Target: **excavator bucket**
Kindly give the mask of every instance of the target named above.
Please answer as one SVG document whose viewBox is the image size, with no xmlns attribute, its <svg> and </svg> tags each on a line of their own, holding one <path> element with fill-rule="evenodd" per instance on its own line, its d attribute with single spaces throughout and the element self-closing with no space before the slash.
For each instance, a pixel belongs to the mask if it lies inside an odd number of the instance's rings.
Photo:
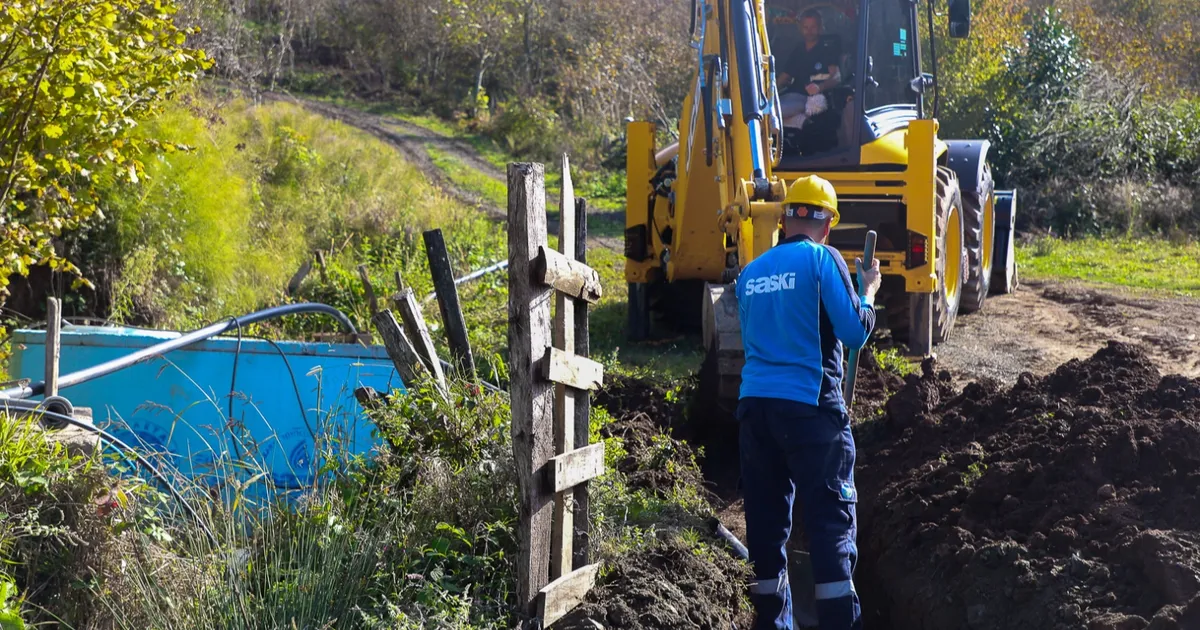
<svg viewBox="0 0 1200 630">
<path fill-rule="evenodd" d="M 739 313 L 734 283 L 720 284 L 706 283 L 703 308 L 703 336 L 708 360 L 715 363 L 717 395 L 723 406 L 736 406 L 741 383 L 741 372 L 745 361 L 739 319 Z"/>
</svg>

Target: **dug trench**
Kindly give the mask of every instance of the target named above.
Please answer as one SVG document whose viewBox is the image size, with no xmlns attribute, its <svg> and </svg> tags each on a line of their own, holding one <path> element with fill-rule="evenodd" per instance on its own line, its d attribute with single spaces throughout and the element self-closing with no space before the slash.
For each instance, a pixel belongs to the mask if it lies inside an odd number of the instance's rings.
<svg viewBox="0 0 1200 630">
<path fill-rule="evenodd" d="M 738 485 L 737 425 L 731 413 L 708 394 L 715 390 L 705 386 L 711 365 L 706 365 L 700 374 L 676 386 L 648 378 L 618 376 L 607 378 L 604 388 L 595 394 L 594 404 L 606 410 L 613 421 L 602 429 L 601 436 L 623 438 L 624 454 L 617 464 L 630 488 L 663 495 L 675 492 L 696 492 L 707 507 L 707 518 L 676 514 L 657 526 L 662 530 L 689 528 L 721 552 L 715 554 L 699 553 L 666 536 L 663 545 L 622 558 L 589 594 L 585 603 L 553 627 L 557 630 L 587 628 L 655 629 L 750 628 L 753 618 L 743 594 L 750 575 L 730 541 L 715 532 L 718 523 L 728 528 L 741 543 L 746 536 Z M 877 416 L 890 392 L 902 386 L 900 377 L 879 368 L 870 352 L 864 354 L 860 371 L 858 397 L 864 414 Z"/>
<path fill-rule="evenodd" d="M 1161 374 L 1142 346 L 1112 341 L 1087 358 L 1073 359 L 1041 377 L 1022 372 L 1011 387 L 986 379 L 955 388 L 955 379 L 931 358 L 905 380 L 883 370 L 865 355 L 856 400 L 859 565 L 854 576 L 864 605 L 865 627 L 905 630 L 1085 628 L 1089 630 L 1200 629 L 1200 379 Z M 611 628 L 746 628 L 750 615 L 736 609 L 736 589 L 745 587 L 736 562 L 702 561 L 670 551 L 617 569 L 589 600 L 590 619 Z M 647 435 L 662 431 L 695 446 L 717 516 L 739 537 L 745 537 L 738 500 L 736 425 L 726 410 L 714 409 L 695 382 L 673 395 L 651 381 L 627 379 L 608 385 L 596 400 L 618 419 L 612 426 Z M 610 611 L 664 610 L 663 601 L 679 614 L 668 620 Z M 661 486 L 676 480 L 655 473 L 643 476 L 643 483 Z M 631 470 L 646 466 L 631 460 Z"/>
</svg>

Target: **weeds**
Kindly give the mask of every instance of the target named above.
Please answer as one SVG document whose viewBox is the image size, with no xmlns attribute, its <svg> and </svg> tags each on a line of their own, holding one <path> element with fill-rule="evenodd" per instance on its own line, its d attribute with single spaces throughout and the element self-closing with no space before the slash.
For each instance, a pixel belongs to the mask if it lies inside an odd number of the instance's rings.
<svg viewBox="0 0 1200 630">
<path fill-rule="evenodd" d="M 964 487 L 971 488 L 978 481 L 982 478 L 987 469 L 987 465 L 982 462 L 976 462 L 969 465 L 966 471 L 961 474 L 961 482 Z"/>
<path fill-rule="evenodd" d="M 903 377 L 916 372 L 919 367 L 910 362 L 897 348 L 875 349 L 875 358 L 881 368 Z"/>
<path fill-rule="evenodd" d="M 494 396 L 476 395 L 465 387 L 455 387 L 449 406 L 423 384 L 372 413 L 390 449 L 361 456 L 350 454 L 335 439 L 319 438 L 312 485 L 298 492 L 276 485 L 263 456 L 251 450 L 236 460 L 223 455 L 213 464 L 222 479 L 246 480 L 220 488 L 221 502 L 207 502 L 203 517 L 221 541 L 214 548 L 186 522 L 174 523 L 168 544 L 139 535 L 124 540 L 124 555 L 132 560 L 94 591 L 111 613 L 110 627 L 367 628 L 446 623 L 454 627 L 489 628 L 510 615 L 510 577 L 515 546 L 515 476 L 503 436 L 508 406 Z M 197 502 L 216 488 L 178 476 L 177 480 Z"/>
</svg>

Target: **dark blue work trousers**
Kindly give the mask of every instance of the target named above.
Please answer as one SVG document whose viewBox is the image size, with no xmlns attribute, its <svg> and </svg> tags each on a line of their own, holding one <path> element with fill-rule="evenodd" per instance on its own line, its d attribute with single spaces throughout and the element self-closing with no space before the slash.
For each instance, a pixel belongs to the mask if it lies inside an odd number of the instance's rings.
<svg viewBox="0 0 1200 630">
<path fill-rule="evenodd" d="M 792 604 L 787 572 L 787 544 L 792 528 L 793 499 L 799 496 L 815 584 L 816 610 L 821 630 L 861 629 L 861 607 L 852 578 L 857 559 L 855 505 L 858 500 L 854 480 L 855 449 L 848 414 L 782 399 L 744 398 L 739 405 L 741 470 L 747 531 L 747 545 L 756 578 L 749 591 L 757 613 L 756 630 L 793 630 Z"/>
</svg>

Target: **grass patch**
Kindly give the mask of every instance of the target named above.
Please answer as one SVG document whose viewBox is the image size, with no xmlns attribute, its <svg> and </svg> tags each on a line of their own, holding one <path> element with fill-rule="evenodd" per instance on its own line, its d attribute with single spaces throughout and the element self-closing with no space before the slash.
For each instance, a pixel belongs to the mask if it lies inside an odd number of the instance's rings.
<svg viewBox="0 0 1200 630">
<path fill-rule="evenodd" d="M 1022 276 L 1033 278 L 1066 278 L 1168 292 L 1191 297 L 1200 296 L 1200 242 L 1178 244 L 1163 240 L 1124 238 L 1107 239 L 1094 237 L 1075 240 L 1042 237 L 1018 247 L 1017 260 Z"/>
<path fill-rule="evenodd" d="M 626 341 L 626 328 L 628 289 L 624 274 L 624 253 L 602 248 L 597 248 L 588 252 L 588 264 L 599 273 L 604 292 L 600 303 L 593 307 L 590 321 L 591 347 L 593 356 L 604 358 L 609 370 L 640 374 L 653 373 L 658 378 L 682 378 L 697 373 L 703 360 L 703 350 L 698 338 L 681 337 L 657 342 L 630 343 Z"/>
<path fill-rule="evenodd" d="M 153 131 L 195 147 L 192 152 L 171 154 L 146 166 L 150 180 L 137 190 L 110 183 L 102 187 L 106 221 L 73 238 L 74 260 L 102 288 L 96 308 L 109 310 L 116 321 L 182 329 L 291 299 L 283 291 L 292 275 L 317 249 L 352 273 L 348 278 L 333 277 L 322 290 L 312 290 L 316 271 L 305 284 L 306 297 L 319 297 L 355 315 L 356 325 L 365 326 L 368 319 L 354 270 L 358 263 L 368 264 L 378 290 L 393 286 L 396 271 L 415 286 L 428 276 L 420 231 L 443 228 L 456 268 L 475 268 L 504 256 L 504 240 L 478 211 L 450 200 L 388 144 L 366 133 L 287 103 L 254 104 L 237 97 L 222 102 L 209 95 L 198 95 L 145 125 Z"/>
<path fill-rule="evenodd" d="M 425 143 L 425 149 L 437 168 L 443 172 L 456 187 L 476 195 L 485 201 L 497 207 L 503 208 L 507 206 L 507 183 L 494 178 L 489 175 L 471 167 L 452 155 L 438 148 L 431 143 Z"/>
</svg>

